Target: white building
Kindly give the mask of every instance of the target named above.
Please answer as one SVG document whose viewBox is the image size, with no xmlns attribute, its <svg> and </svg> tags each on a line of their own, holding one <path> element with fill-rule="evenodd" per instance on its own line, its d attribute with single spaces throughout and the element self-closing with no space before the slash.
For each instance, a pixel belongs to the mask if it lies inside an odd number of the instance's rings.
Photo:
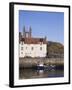
<svg viewBox="0 0 72 90">
<path fill-rule="evenodd" d="M 31 29 L 30 27 L 29 32 L 26 32 L 25 28 L 24 27 L 23 33 L 19 33 L 19 57 L 46 57 L 47 51 L 47 43 L 46 38 L 38 38 L 32 37 L 31 33 Z"/>
</svg>

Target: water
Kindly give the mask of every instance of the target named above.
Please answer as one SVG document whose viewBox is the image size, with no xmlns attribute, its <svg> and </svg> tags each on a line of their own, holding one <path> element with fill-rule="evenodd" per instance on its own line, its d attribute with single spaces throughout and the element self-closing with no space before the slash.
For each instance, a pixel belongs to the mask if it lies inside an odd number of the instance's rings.
<svg viewBox="0 0 72 90">
<path fill-rule="evenodd" d="M 19 72 L 19 79 L 26 79 L 39 78 L 51 78 L 60 77 L 64 77 L 64 70 L 63 69 L 61 70 L 62 69 L 56 70 L 55 69 L 49 70 L 43 70 L 29 69 L 20 69 Z"/>
</svg>

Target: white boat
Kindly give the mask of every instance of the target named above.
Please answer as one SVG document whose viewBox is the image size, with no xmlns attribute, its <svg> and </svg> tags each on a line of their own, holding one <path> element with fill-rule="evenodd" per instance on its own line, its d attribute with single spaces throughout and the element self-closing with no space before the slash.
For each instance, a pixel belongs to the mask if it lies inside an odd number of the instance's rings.
<svg viewBox="0 0 72 90">
<path fill-rule="evenodd" d="M 41 63 L 37 65 L 37 69 L 40 70 L 45 70 L 43 69 L 47 70 L 50 70 L 55 69 L 56 65 L 45 65 L 42 63 Z"/>
<path fill-rule="evenodd" d="M 37 65 L 37 69 L 41 69 L 39 70 L 44 69 L 44 65 L 45 64 L 41 63 Z"/>
</svg>

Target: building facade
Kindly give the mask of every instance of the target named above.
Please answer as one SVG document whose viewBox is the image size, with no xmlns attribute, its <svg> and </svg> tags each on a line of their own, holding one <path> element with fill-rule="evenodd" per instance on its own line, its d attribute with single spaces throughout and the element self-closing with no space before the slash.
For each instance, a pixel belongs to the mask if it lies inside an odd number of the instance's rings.
<svg viewBox="0 0 72 90">
<path fill-rule="evenodd" d="M 33 57 L 31 58 L 38 57 L 46 57 L 47 51 L 47 44 L 46 37 L 44 38 L 38 38 L 32 37 L 32 30 L 30 26 L 29 31 L 28 33 L 25 29 L 25 26 L 22 33 L 20 31 L 19 34 L 19 57 Z"/>
</svg>

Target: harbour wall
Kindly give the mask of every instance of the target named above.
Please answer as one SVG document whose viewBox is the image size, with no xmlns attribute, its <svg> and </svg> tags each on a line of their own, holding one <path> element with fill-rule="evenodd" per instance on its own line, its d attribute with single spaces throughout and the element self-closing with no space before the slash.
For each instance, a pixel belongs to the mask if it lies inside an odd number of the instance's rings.
<svg viewBox="0 0 72 90">
<path fill-rule="evenodd" d="M 64 64 L 64 58 L 19 58 L 19 68 L 28 68 L 36 66 L 39 64 L 42 64 L 47 66 L 50 65 L 54 65 L 63 66 Z"/>
</svg>

